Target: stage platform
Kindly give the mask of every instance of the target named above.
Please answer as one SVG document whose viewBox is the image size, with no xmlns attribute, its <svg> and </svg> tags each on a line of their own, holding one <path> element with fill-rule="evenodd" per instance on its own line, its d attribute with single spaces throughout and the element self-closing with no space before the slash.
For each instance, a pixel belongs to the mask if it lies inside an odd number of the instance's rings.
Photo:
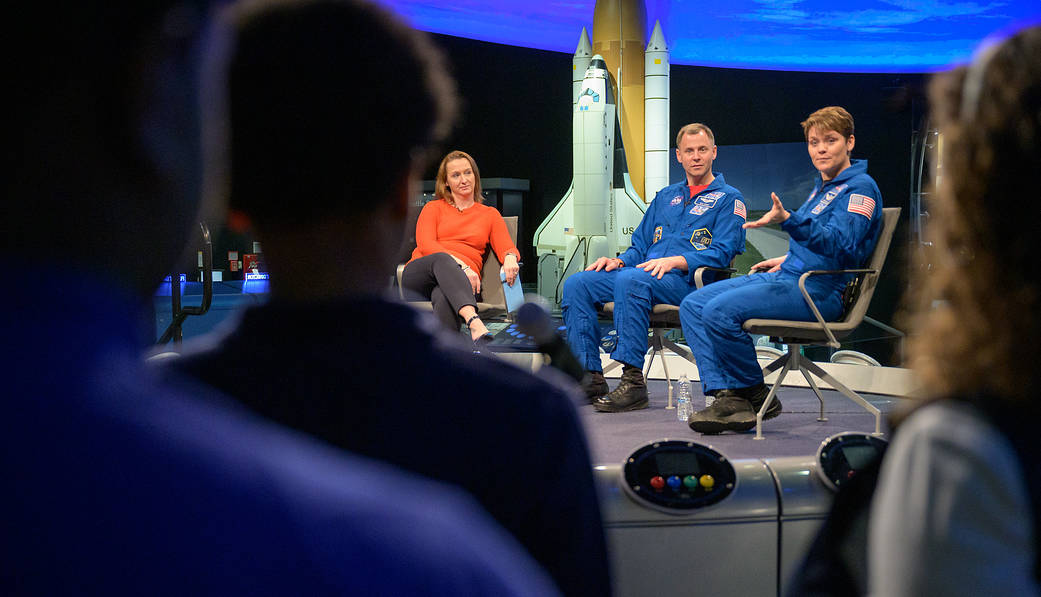
<svg viewBox="0 0 1041 597">
<path fill-rule="evenodd" d="M 657 439 L 685 439 L 711 446 L 731 459 L 783 457 L 787 456 L 812 457 L 821 441 L 830 436 L 844 431 L 873 432 L 874 417 L 842 395 L 821 383 L 826 402 L 827 422 L 817 422 L 819 403 L 800 375 L 791 372 L 779 392 L 783 407 L 782 415 L 763 424 L 764 440 L 754 440 L 754 431 L 737 434 L 701 435 L 677 420 L 675 409 L 667 410 L 667 386 L 660 360 L 656 360 L 651 368 L 649 382 L 650 408 L 628 413 L 598 413 L 588 404 L 578 408 L 588 437 L 593 463 L 597 465 L 620 464 L 637 447 Z M 897 368 L 818 363 L 886 414 L 909 395 L 914 384 L 907 370 Z M 216 283 L 211 311 L 201 317 L 189 317 L 184 324 L 185 338 L 209 332 L 235 310 L 265 301 L 266 294 L 243 293 L 242 283 Z M 519 340 L 509 334 L 509 323 L 489 321 L 489 327 L 497 337 L 492 350 L 498 356 L 523 368 L 536 369 L 542 366 L 543 359 L 529 340 Z M 673 354 L 668 354 L 668 367 L 674 382 L 679 375 L 687 374 L 692 383 L 695 408 L 701 408 L 703 404 L 697 367 Z M 170 321 L 168 295 L 155 298 L 157 337 Z M 186 283 L 184 304 L 198 304 L 200 290 L 198 283 Z M 606 375 L 612 388 L 617 384 L 620 371 L 616 369 Z M 606 367 L 611 361 L 606 354 L 601 356 Z M 883 418 L 884 438 L 888 439 L 888 429 Z M 776 377 L 775 373 L 767 379 L 771 383 Z"/>
<path fill-rule="evenodd" d="M 591 406 L 580 406 L 580 415 L 585 427 L 594 464 L 621 464 L 634 449 L 652 440 L 667 439 L 691 440 L 710 446 L 731 459 L 780 457 L 785 456 L 812 456 L 823 439 L 846 430 L 868 433 L 874 432 L 874 417 L 839 393 L 824 389 L 826 422 L 818 422 L 819 402 L 810 388 L 782 387 L 778 393 L 784 407 L 781 416 L 763 423 L 763 440 L 754 440 L 754 432 L 705 435 L 693 431 L 677 419 L 675 409 L 666 410 L 667 386 L 665 381 L 652 379 L 648 384 L 651 405 L 647 409 L 625 413 L 599 413 Z M 886 414 L 906 399 L 889 396 L 861 394 L 864 398 Z M 701 392 L 695 390 L 694 402 L 697 408 L 703 407 Z M 888 440 L 889 430 L 883 417 L 883 438 Z M 608 380 L 613 388 L 616 380 Z"/>
</svg>

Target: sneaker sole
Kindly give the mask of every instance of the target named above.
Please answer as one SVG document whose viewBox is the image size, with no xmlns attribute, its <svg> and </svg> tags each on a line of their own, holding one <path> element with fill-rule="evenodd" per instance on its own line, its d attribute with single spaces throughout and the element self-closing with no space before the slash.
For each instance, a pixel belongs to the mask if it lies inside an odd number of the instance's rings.
<svg viewBox="0 0 1041 597">
<path fill-rule="evenodd" d="M 644 399 L 625 406 L 618 406 L 613 404 L 608 404 L 594 403 L 593 405 L 595 410 L 599 412 L 606 412 L 610 413 L 625 412 L 645 409 L 649 407 L 649 400 L 645 397 Z"/>
<path fill-rule="evenodd" d="M 705 420 L 689 422 L 688 425 L 692 430 L 705 434 L 718 434 L 725 431 L 742 432 L 749 431 L 755 427 L 755 419 L 748 422 L 740 421 Z M 775 397 L 770 408 L 764 415 L 764 420 L 774 419 L 782 413 L 782 407 L 779 400 Z"/>
<path fill-rule="evenodd" d="M 694 431 L 705 434 L 718 434 L 727 431 L 742 432 L 750 430 L 755 427 L 755 420 L 747 421 L 704 420 L 692 421 L 688 422 L 688 426 Z"/>
</svg>

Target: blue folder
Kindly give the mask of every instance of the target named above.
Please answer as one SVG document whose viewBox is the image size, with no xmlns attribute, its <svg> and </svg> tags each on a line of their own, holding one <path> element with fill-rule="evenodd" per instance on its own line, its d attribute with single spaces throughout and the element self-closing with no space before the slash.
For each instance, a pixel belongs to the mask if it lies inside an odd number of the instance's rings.
<svg viewBox="0 0 1041 597">
<path fill-rule="evenodd" d="M 523 291 L 519 272 L 512 286 L 505 282 L 505 273 L 500 272 L 500 278 L 502 285 L 508 312 L 513 313 L 524 303 Z"/>
</svg>

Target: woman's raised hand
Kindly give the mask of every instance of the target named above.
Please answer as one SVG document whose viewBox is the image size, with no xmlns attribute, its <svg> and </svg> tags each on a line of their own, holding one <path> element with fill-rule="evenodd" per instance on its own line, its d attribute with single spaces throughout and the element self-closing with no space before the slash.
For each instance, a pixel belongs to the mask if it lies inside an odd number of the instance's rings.
<svg viewBox="0 0 1041 597">
<path fill-rule="evenodd" d="M 772 202 L 772 206 L 770 210 L 763 215 L 760 219 L 753 222 L 746 222 L 743 226 L 745 229 L 761 227 L 773 223 L 783 222 L 788 219 L 790 214 L 784 207 L 778 196 L 772 192 L 771 194 Z"/>
</svg>

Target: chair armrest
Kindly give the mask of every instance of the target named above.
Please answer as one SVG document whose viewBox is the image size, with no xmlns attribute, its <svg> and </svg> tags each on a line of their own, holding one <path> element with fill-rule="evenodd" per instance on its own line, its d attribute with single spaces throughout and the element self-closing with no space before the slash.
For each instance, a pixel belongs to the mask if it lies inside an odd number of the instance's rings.
<svg viewBox="0 0 1041 597">
<path fill-rule="evenodd" d="M 736 268 L 720 268 L 708 266 L 699 266 L 694 273 L 694 279 L 696 288 L 699 289 L 704 286 L 703 275 L 706 270 L 723 273 L 728 273 L 732 274 L 736 272 Z"/>
<path fill-rule="evenodd" d="M 819 310 L 805 288 L 805 281 L 812 275 L 826 275 L 845 274 L 852 273 L 860 275 L 860 274 L 875 273 L 876 270 L 870 269 L 847 269 L 845 270 L 812 270 L 805 272 L 799 277 L 798 284 L 800 290 L 807 304 L 829 339 L 828 346 L 835 348 L 839 348 L 840 344 L 835 338 L 832 332 L 824 320 Z"/>
<path fill-rule="evenodd" d="M 404 268 L 406 264 L 398 264 L 396 270 L 396 277 L 399 297 L 401 300 L 405 300 L 402 284 L 402 277 Z"/>
</svg>

